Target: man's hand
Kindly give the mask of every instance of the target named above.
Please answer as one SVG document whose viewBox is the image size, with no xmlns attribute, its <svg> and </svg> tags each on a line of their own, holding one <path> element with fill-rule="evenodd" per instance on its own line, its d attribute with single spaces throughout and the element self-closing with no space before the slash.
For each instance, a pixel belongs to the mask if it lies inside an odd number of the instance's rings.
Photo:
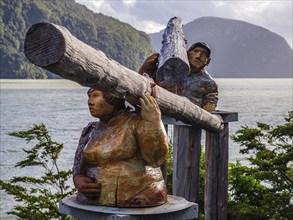
<svg viewBox="0 0 293 220">
<path fill-rule="evenodd" d="M 78 191 L 86 196 L 91 197 L 96 197 L 100 195 L 101 189 L 100 184 L 95 182 L 91 179 L 85 176 L 79 175 L 78 175 L 73 178 L 74 184 Z"/>
<path fill-rule="evenodd" d="M 141 110 L 142 119 L 153 124 L 159 128 L 160 128 L 161 120 L 161 112 L 156 100 L 151 96 L 143 94 L 141 98 L 139 100 L 142 108 Z"/>
<path fill-rule="evenodd" d="M 212 105 L 207 105 L 203 106 L 203 109 L 209 112 L 214 111 L 216 110 L 216 106 Z"/>
<path fill-rule="evenodd" d="M 153 54 L 147 58 L 143 64 L 140 68 L 139 70 L 139 74 L 147 73 L 150 77 L 154 79 L 155 75 L 155 71 L 157 70 L 157 65 L 158 61 L 159 53 L 155 53 Z"/>
</svg>

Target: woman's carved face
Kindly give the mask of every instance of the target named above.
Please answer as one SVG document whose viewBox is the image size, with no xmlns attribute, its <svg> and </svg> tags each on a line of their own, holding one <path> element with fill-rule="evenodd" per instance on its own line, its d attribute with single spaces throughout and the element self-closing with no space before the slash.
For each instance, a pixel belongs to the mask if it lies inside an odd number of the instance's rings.
<svg viewBox="0 0 293 220">
<path fill-rule="evenodd" d="M 105 116 L 111 115 L 113 112 L 115 108 L 114 106 L 106 102 L 101 91 L 97 90 L 94 90 L 88 93 L 88 102 L 89 110 L 92 116 L 95 117 L 99 118 Z"/>
</svg>

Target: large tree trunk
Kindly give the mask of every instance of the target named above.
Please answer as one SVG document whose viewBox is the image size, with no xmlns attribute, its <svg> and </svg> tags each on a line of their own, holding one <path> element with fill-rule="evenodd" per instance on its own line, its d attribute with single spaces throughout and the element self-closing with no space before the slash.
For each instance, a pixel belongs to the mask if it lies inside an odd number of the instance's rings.
<svg viewBox="0 0 293 220">
<path fill-rule="evenodd" d="M 83 86 L 95 88 L 109 93 L 117 97 L 123 98 L 135 105 L 139 104 L 138 100 L 144 92 L 151 94 L 150 80 L 133 71 L 128 69 L 105 55 L 102 51 L 95 49 L 82 42 L 76 38 L 65 28 L 61 26 L 49 23 L 37 23 L 28 30 L 25 41 L 25 54 L 29 61 L 38 66 L 57 74 L 62 77 L 76 82 Z M 220 132 L 223 128 L 222 121 L 219 116 L 211 114 L 190 102 L 187 98 L 182 97 L 172 93 L 160 87 L 156 86 L 157 91 L 157 95 L 156 99 L 163 114 L 181 121 L 185 123 L 197 126 L 214 133 Z"/>
</svg>

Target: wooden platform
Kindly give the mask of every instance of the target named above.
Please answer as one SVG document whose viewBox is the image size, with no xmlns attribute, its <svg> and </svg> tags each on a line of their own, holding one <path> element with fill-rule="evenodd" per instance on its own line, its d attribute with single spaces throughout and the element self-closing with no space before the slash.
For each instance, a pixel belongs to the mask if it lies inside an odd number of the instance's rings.
<svg viewBox="0 0 293 220">
<path fill-rule="evenodd" d="M 154 220 L 165 220 L 169 219 L 176 220 L 187 220 L 194 219 L 198 218 L 198 205 L 195 203 L 189 202 L 182 197 L 168 195 L 168 202 L 160 206 L 144 208 L 121 208 L 101 206 L 84 205 L 76 201 L 75 196 L 66 197 L 60 201 L 59 212 L 65 214 L 70 215 L 81 220 L 112 220 L 116 219 L 143 220 L 149 219 Z"/>
</svg>

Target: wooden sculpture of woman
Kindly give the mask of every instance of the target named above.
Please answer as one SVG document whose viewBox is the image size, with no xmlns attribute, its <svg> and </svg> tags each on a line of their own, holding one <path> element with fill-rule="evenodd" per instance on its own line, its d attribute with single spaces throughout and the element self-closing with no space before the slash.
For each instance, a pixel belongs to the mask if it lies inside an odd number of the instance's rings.
<svg viewBox="0 0 293 220">
<path fill-rule="evenodd" d="M 89 89 L 88 94 L 88 104 L 91 115 L 100 119 L 99 121 L 90 123 L 83 131 L 76 152 L 73 169 L 73 178 L 75 186 L 78 190 L 77 199 L 80 203 L 97 205 L 121 207 L 143 207 L 160 205 L 166 202 L 167 198 L 167 192 L 160 168 L 167 158 L 168 148 L 166 133 L 161 122 L 161 112 L 155 99 L 152 96 L 144 95 L 140 98 L 141 108 L 140 114 L 129 111 L 124 104 L 124 100 L 116 98 L 110 95 L 95 89 Z"/>
</svg>

